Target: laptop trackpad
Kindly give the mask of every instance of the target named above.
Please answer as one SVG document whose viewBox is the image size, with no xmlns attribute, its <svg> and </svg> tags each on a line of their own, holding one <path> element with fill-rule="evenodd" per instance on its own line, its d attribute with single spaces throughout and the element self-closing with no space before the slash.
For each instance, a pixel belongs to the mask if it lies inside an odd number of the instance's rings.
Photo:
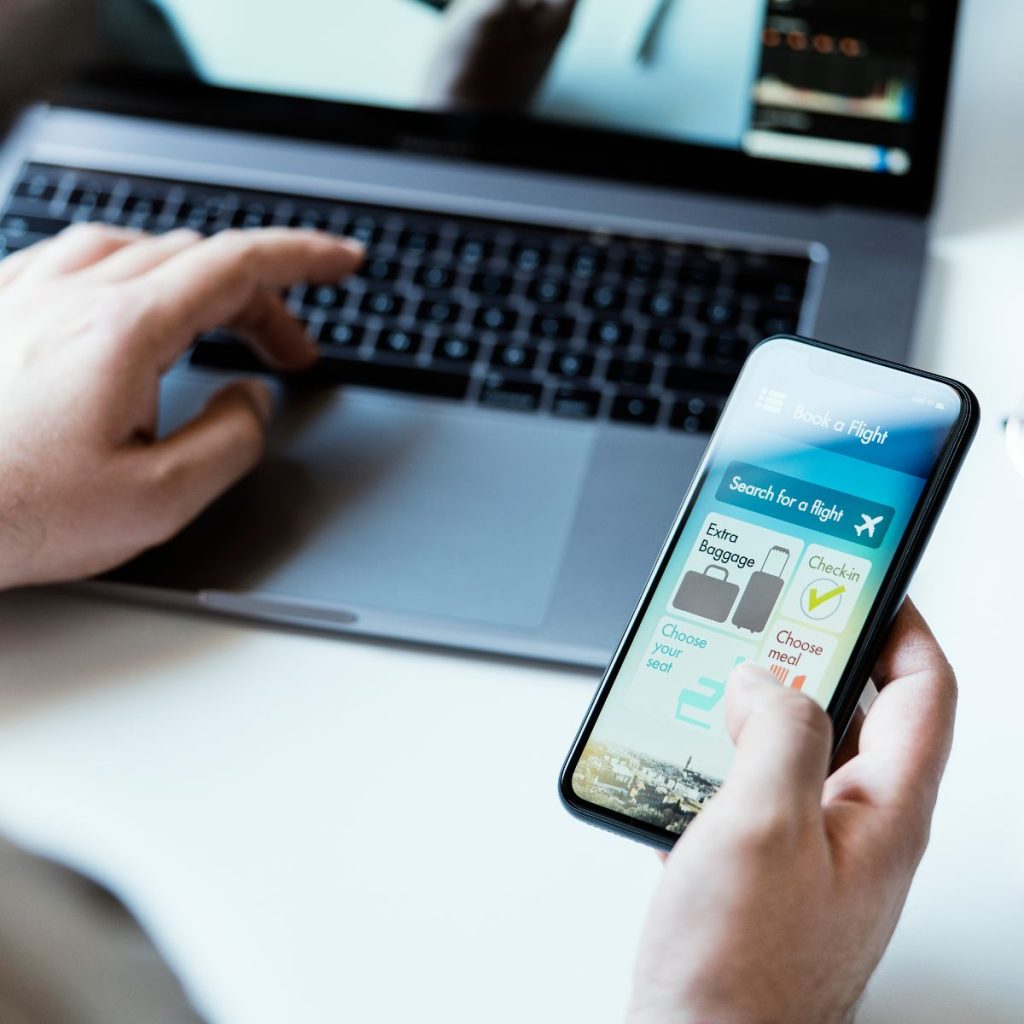
<svg viewBox="0 0 1024 1024">
<path fill-rule="evenodd" d="M 581 425 L 453 405 L 427 404 L 374 392 L 323 393 L 286 402 L 266 462 L 177 539 L 116 574 L 122 580 L 189 590 L 251 591 L 345 608 L 367 608 L 529 628 L 542 624 L 568 540 L 593 445 L 593 430 Z M 190 413 L 207 387 L 183 386 L 180 376 L 164 394 L 172 422 Z"/>
</svg>

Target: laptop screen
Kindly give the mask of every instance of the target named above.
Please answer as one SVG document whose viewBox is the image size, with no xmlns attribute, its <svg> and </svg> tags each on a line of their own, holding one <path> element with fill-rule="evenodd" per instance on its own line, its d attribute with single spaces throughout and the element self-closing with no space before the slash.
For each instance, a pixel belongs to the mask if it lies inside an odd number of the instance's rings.
<svg viewBox="0 0 1024 1024">
<path fill-rule="evenodd" d="M 385 0 L 119 0 L 112 15 L 112 39 L 130 24 L 136 60 L 187 71 L 212 86 L 413 111 L 511 110 L 542 122 L 573 125 L 742 153 L 748 157 L 889 176 L 907 176 L 914 165 L 921 88 L 929 72 L 935 4 L 916 0 Z M 138 47 L 140 25 L 150 37 L 148 46 Z"/>
</svg>

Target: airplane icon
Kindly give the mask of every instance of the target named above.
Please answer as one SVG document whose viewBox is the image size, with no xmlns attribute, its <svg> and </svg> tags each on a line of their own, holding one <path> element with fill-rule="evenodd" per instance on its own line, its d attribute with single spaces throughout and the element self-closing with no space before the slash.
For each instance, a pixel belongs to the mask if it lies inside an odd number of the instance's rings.
<svg viewBox="0 0 1024 1024">
<path fill-rule="evenodd" d="M 863 524 L 854 527 L 856 534 L 860 537 L 867 531 L 869 539 L 873 539 L 875 534 L 875 528 L 882 523 L 884 516 L 872 517 L 867 514 L 862 514 Z"/>
</svg>

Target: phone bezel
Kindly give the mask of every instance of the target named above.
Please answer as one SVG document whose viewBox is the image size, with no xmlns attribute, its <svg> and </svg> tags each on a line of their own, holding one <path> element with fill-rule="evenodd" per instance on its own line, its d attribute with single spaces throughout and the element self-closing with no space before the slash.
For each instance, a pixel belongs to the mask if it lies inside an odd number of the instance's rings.
<svg viewBox="0 0 1024 1024">
<path fill-rule="evenodd" d="M 754 351 L 778 341 L 796 342 L 949 386 L 960 396 L 961 410 L 933 467 L 862 630 L 853 656 L 845 667 L 827 711 L 834 724 L 834 748 L 838 748 L 849 727 L 870 674 L 888 634 L 889 627 L 903 601 L 911 579 L 977 429 L 980 416 L 979 402 L 971 390 L 959 382 L 942 376 L 797 335 L 775 335 L 758 344 Z M 572 789 L 573 772 L 631 647 L 706 478 L 720 428 L 715 431 L 682 502 L 641 597 L 577 733 L 559 776 L 559 796 L 569 812 L 589 823 L 661 849 L 671 849 L 682 833 L 674 833 L 582 799 Z M 730 396 L 719 424 L 725 422 L 731 402 Z"/>
</svg>

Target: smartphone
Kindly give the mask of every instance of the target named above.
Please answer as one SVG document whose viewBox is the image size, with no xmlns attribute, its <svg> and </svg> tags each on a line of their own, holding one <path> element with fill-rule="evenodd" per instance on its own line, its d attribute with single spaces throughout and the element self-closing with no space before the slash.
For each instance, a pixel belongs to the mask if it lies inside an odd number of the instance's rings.
<svg viewBox="0 0 1024 1024">
<path fill-rule="evenodd" d="M 768 668 L 782 686 L 800 690 L 826 709 L 835 723 L 836 745 L 841 741 L 942 506 L 976 432 L 980 409 L 971 391 L 960 383 L 802 338 L 777 336 L 755 347 L 742 371 L 648 583 L 565 762 L 560 779 L 560 797 L 572 813 L 596 825 L 668 849 L 727 778 L 734 752 L 723 715 L 726 684 L 732 669 L 747 659 Z"/>
</svg>

